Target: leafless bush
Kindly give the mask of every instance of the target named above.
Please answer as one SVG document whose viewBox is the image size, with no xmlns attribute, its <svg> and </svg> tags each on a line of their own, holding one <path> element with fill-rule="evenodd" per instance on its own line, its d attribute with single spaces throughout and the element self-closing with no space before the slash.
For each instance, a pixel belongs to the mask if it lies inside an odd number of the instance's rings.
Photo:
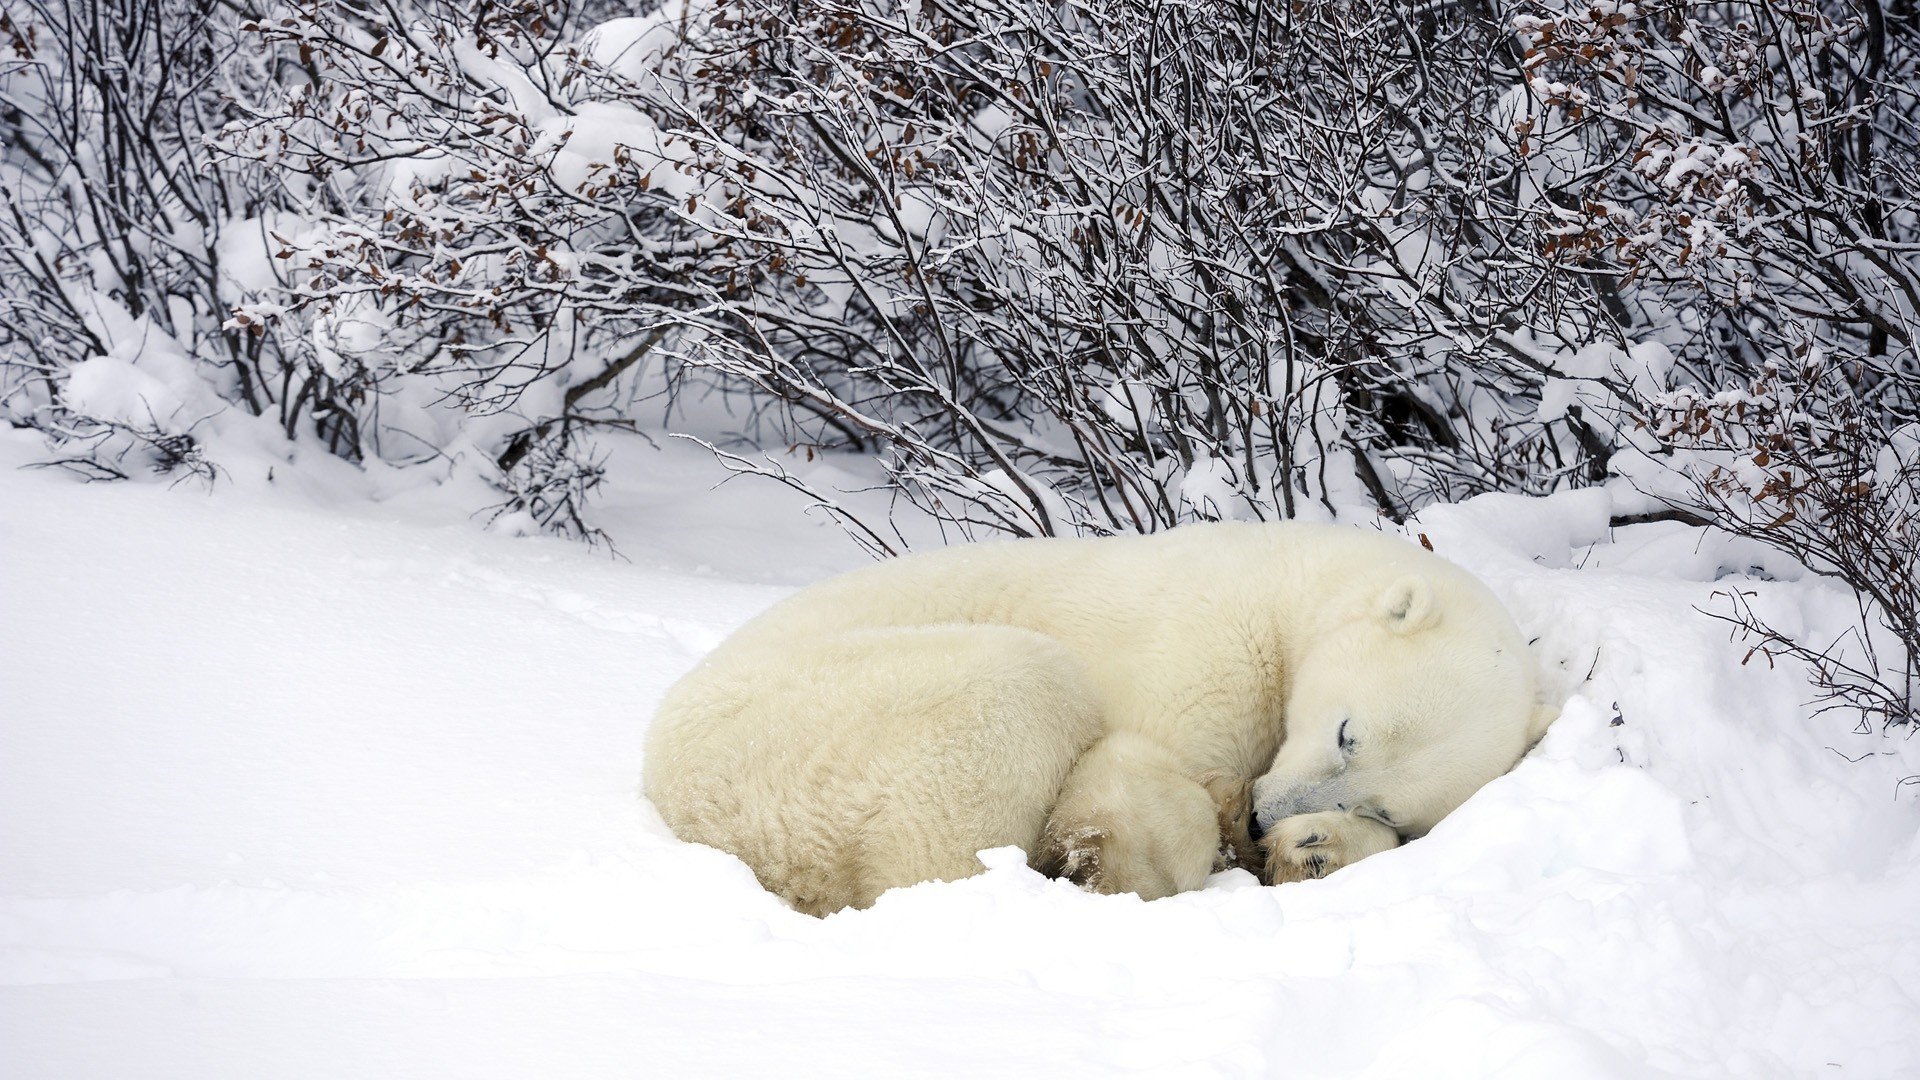
<svg viewBox="0 0 1920 1080">
<path fill-rule="evenodd" d="M 501 485 L 508 499 L 494 511 L 495 521 L 504 514 L 525 514 L 539 530 L 557 532 L 588 540 L 605 540 L 605 533 L 587 522 L 586 504 L 605 478 L 605 461 L 596 456 L 589 445 L 583 445 L 573 425 L 564 421 L 530 441 L 505 470 Z"/>
<path fill-rule="evenodd" d="M 49 432 L 68 461 L 81 454 L 101 476 L 121 472 L 120 454 L 133 451 L 150 465 L 191 467 L 202 458 L 179 448 L 195 444 L 187 430 L 228 405 L 277 420 L 288 434 L 312 430 L 337 452 L 355 452 L 357 413 L 332 399 L 342 389 L 280 336 L 229 320 L 234 305 L 277 290 L 277 283 L 248 263 L 249 243 L 278 209 L 279 182 L 250 170 L 221 167 L 203 139 L 237 116 L 228 98 L 272 78 L 272 64 L 236 41 L 229 9 L 211 0 L 22 0 L 0 15 L 0 173 L 0 417 Z M 83 395 L 72 377 L 80 365 L 102 357 L 122 366 L 143 358 L 151 369 L 134 376 L 96 364 Z"/>
<path fill-rule="evenodd" d="M 1788 553 L 1804 565 L 1847 582 L 1860 604 L 1856 626 L 1840 641 L 1809 641 L 1780 631 L 1737 590 L 1728 592 L 1729 617 L 1769 656 L 1788 655 L 1806 662 L 1824 701 L 1855 708 L 1885 723 L 1911 723 L 1915 718 L 1916 656 L 1920 656 L 1920 581 L 1916 581 L 1915 553 L 1920 550 L 1920 429 L 1910 422 L 1896 427 L 1845 388 L 1846 374 L 1810 346 L 1789 365 L 1770 365 L 1748 390 L 1707 399 L 1683 393 L 1670 395 L 1655 414 L 1652 431 L 1675 458 L 1670 467 L 1684 483 L 1668 499 L 1722 529 Z"/>
<path fill-rule="evenodd" d="M 616 172 L 642 152 L 618 137 L 651 147 L 659 163 L 659 137 L 642 114 L 627 109 L 608 130 L 578 130 L 604 74 L 582 48 L 581 8 L 567 3 L 363 5 L 322 1 L 277 7 L 243 25 L 258 47 L 296 57 L 305 77 L 252 100 L 253 114 L 219 140 L 224 152 L 272 166 L 301 210 L 295 227 L 274 231 L 274 254 L 288 280 L 276 304 L 239 311 L 238 319 L 261 325 L 296 325 L 322 342 L 332 365 L 375 401 L 422 398 L 454 409 L 454 424 L 490 451 L 510 493 L 572 484 L 530 475 L 547 461 L 573 474 L 578 440 L 597 422 L 620 419 L 594 413 L 598 398 L 672 333 L 694 327 L 724 289 L 729 253 L 683 221 L 683 196 Z M 371 453 L 404 455 L 413 444 L 438 447 L 448 434 L 393 408 L 368 439 Z"/>
<path fill-rule="evenodd" d="M 712 228 L 766 254 L 749 333 L 709 337 L 698 361 L 798 403 L 890 451 L 895 480 L 933 513 L 1010 532 L 1152 530 L 1199 517 L 1284 517 L 1362 502 L 1394 517 L 1418 502 L 1495 488 L 1540 490 L 1597 473 L 1606 443 L 1574 411 L 1538 418 L 1544 352 L 1526 339 L 1582 324 L 1582 276 L 1541 257 L 1529 237 L 1500 101 L 1522 79 L 1509 30 L 1480 8 L 1422 14 L 1394 4 L 1166 5 L 1124 0 L 1060 8 L 1014 3 L 791 6 L 746 0 L 715 5 L 711 26 L 688 42 L 691 93 L 667 102 L 736 210 Z"/>
<path fill-rule="evenodd" d="M 1518 20 L 1536 93 L 1554 109 L 1542 148 L 1580 161 L 1617 164 L 1592 171 L 1576 204 L 1554 208 L 1559 234 L 1605 261 L 1627 299 L 1625 329 L 1644 351 L 1617 368 L 1609 403 L 1645 456 L 1626 472 L 1705 521 L 1791 554 L 1813 570 L 1841 578 L 1862 597 L 1861 623 L 1849 649 L 1789 639 L 1736 600 L 1734 615 L 1764 646 L 1810 659 L 1825 693 L 1890 721 L 1911 722 L 1920 643 L 1914 560 L 1920 533 L 1920 467 L 1915 448 L 1920 412 L 1920 142 L 1920 27 L 1911 3 L 1752 0 L 1743 3 L 1537 4 Z"/>
<path fill-rule="evenodd" d="M 1624 476 L 1691 515 L 1788 552 L 1863 596 L 1864 673 L 1890 719 L 1908 716 L 1916 641 L 1912 569 L 1920 251 L 1916 16 L 1911 0 L 1506 0 L 1460 3 L 1032 0 L 676 0 L 637 15 L 565 0 L 294 0 L 237 13 L 180 0 L 137 10 L 94 1 L 8 16 L 9 298 L 0 316 L 8 416 L 57 431 L 75 366 L 123 345 L 86 306 L 110 298 L 123 325 L 160 326 L 224 399 L 349 455 L 406 461 L 478 446 L 513 509 L 566 532 L 592 533 L 582 508 L 601 475 L 595 431 L 630 424 L 640 383 L 728 395 L 739 430 L 698 433 L 734 467 L 807 487 L 782 453 L 848 448 L 879 458 L 902 497 L 964 532 L 1151 531 L 1192 519 L 1383 513 L 1491 489 L 1537 492 Z M 240 296 L 216 263 L 238 222 L 255 233 L 269 264 Z M 816 492 L 866 543 L 892 550 L 886 522 L 861 522 Z M 159 28 L 195 17 L 211 28 L 188 48 Z M 178 122 L 144 122 L 177 101 Z"/>
<path fill-rule="evenodd" d="M 307 319 L 360 383 L 430 380 L 474 412 L 519 410 L 530 426 L 496 432 L 508 445 L 593 403 L 529 404 L 531 387 L 611 383 L 647 352 L 762 403 L 749 442 L 847 446 L 879 453 L 909 499 L 961 527 L 1028 534 L 1155 529 L 1198 517 L 1284 517 L 1367 501 L 1393 517 L 1422 501 L 1496 488 L 1539 490 L 1600 476 L 1609 444 L 1576 406 L 1545 416 L 1537 407 L 1556 342 L 1577 343 L 1597 332 L 1584 268 L 1541 255 L 1525 228 L 1543 185 L 1525 181 L 1507 114 L 1524 81 L 1510 28 L 1490 8 L 1421 12 L 1386 3 L 1164 5 L 1128 0 L 1058 8 L 1012 2 L 794 5 L 723 0 L 656 11 L 646 33 L 582 29 L 566 4 L 292 5 L 249 24 L 267 46 L 295 52 L 315 77 L 268 99 L 226 147 L 315 181 L 311 216 L 327 227 L 281 238 L 292 303 L 241 319 Z"/>
</svg>

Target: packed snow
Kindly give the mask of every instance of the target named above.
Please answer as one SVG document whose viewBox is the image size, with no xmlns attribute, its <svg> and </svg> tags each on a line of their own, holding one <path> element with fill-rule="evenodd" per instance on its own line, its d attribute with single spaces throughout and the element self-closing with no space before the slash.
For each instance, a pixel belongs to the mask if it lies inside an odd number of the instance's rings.
<svg viewBox="0 0 1920 1080">
<path fill-rule="evenodd" d="M 1673 522 L 1609 529 L 1624 492 L 1488 498 L 1426 511 L 1410 529 L 1493 584 L 1530 635 L 1564 713 L 1540 747 L 1421 840 L 1316 881 L 1268 889 L 1240 870 L 1166 901 L 1096 896 L 1031 873 L 1017 851 L 984 851 L 982 876 L 890 892 L 872 909 L 815 920 L 785 908 L 733 857 L 673 839 L 637 791 L 648 715 L 664 689 L 727 632 L 795 586 L 864 561 L 859 549 L 775 485 L 724 476 L 695 446 L 627 447 L 629 485 L 600 506 L 620 552 L 483 528 L 426 491 L 379 502 L 330 498 L 326 486 L 254 470 L 198 485 L 84 484 L 56 470 L 21 469 L 40 449 L 25 433 L 0 432 L 0 1068 L 7 1077 L 678 1076 L 1895 1076 L 1919 1071 L 1920 744 L 1811 707 L 1801 672 L 1756 655 L 1705 614 L 1731 586 L 1812 636 L 1848 626 L 1847 594 L 1737 544 Z"/>
</svg>

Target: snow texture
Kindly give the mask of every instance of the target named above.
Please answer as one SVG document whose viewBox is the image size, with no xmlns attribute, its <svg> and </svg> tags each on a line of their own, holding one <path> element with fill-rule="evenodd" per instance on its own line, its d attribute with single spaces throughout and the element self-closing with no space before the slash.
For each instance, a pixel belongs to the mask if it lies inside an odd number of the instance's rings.
<svg viewBox="0 0 1920 1080">
<path fill-rule="evenodd" d="M 723 635 L 794 585 L 861 560 L 854 547 L 762 486 L 709 489 L 716 468 L 691 448 L 667 447 L 630 472 L 655 486 L 616 493 L 606 506 L 627 558 L 375 503 L 330 506 L 281 486 L 230 483 L 215 499 L 149 485 L 96 486 L 17 467 L 36 447 L 19 433 L 0 436 L 0 1074 L 8 1077 L 677 1076 L 1895 1076 L 1919 1070 L 1916 790 L 1920 745 L 1808 714 L 1798 671 L 1769 669 L 1694 609 L 1733 583 L 1811 632 L 1847 625 L 1847 597 L 1816 582 L 1750 579 L 1748 551 L 1671 522 L 1608 530 L 1609 495 L 1597 490 L 1540 500 L 1498 495 L 1426 512 L 1414 529 L 1494 584 L 1536 643 L 1566 713 L 1535 753 L 1420 840 L 1322 880 L 1266 889 L 1238 870 L 1163 902 L 1090 895 L 1028 871 L 1018 851 L 986 851 L 981 877 L 890 892 L 872 909 L 815 920 L 785 909 L 731 856 L 674 840 L 636 791 L 647 718 L 660 693 Z"/>
</svg>

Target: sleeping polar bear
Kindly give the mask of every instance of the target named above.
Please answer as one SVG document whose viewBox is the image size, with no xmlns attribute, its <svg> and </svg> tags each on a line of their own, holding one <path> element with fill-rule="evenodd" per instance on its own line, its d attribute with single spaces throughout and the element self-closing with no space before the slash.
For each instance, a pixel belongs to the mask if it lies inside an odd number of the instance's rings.
<svg viewBox="0 0 1920 1080">
<path fill-rule="evenodd" d="M 1200 886 L 1226 847 L 1246 856 L 1247 783 L 1269 881 L 1315 877 L 1424 833 L 1477 789 L 1510 768 L 1546 725 L 1524 641 L 1493 593 L 1456 566 L 1401 538 L 1332 525 L 1217 523 L 1144 536 L 1022 540 L 953 548 L 886 561 L 803 589 L 746 624 L 667 692 L 648 735 L 644 790 L 677 836 L 740 856 L 768 889 L 813 915 L 867 905 L 891 887 L 979 873 L 978 850 L 1014 844 L 1032 853 L 1035 867 L 1100 890 L 1155 898 Z"/>
</svg>

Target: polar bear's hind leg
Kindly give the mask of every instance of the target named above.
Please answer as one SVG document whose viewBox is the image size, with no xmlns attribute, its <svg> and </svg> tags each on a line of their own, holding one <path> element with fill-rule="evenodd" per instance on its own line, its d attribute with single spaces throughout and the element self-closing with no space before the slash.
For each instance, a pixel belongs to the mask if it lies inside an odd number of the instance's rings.
<svg viewBox="0 0 1920 1080">
<path fill-rule="evenodd" d="M 869 899 L 890 888 L 931 880 L 954 880 L 980 872 L 977 851 L 1002 845 L 1034 849 L 1046 816 L 1076 758 L 1100 734 L 1101 722 L 1077 660 L 1058 644 L 1036 634 L 1001 627 L 969 626 L 911 633 L 940 635 L 948 648 L 932 693 L 897 702 L 899 731 L 906 739 L 891 756 L 886 787 L 879 793 L 858 843 L 863 868 L 862 895 Z M 956 638 L 967 638 L 964 648 L 953 648 Z"/>
<path fill-rule="evenodd" d="M 1133 893 L 1150 900 L 1197 888 L 1217 866 L 1222 846 L 1223 817 L 1231 812 L 1207 786 L 1183 774 L 1170 754 L 1154 741 L 1138 733 L 1124 731 L 1112 733 L 1084 753 L 1067 778 L 1031 863 L 1036 869 L 1101 893 Z"/>
<path fill-rule="evenodd" d="M 889 888 L 969 876 L 982 870 L 976 852 L 1001 845 L 1032 849 L 1072 763 L 1100 733 L 1101 723 L 1080 662 L 1058 642 L 1028 631 L 984 624 L 862 630 L 717 656 L 684 680 L 661 707 L 647 762 L 649 795 L 678 836 L 726 850 L 744 860 L 764 886 L 810 915 L 869 905 Z"/>
</svg>

